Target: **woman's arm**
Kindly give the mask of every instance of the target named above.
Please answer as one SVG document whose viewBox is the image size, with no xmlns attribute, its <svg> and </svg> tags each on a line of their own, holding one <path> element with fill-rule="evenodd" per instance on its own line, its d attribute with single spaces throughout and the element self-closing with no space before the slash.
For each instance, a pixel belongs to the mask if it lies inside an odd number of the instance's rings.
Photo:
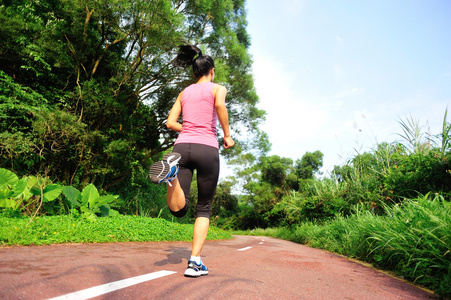
<svg viewBox="0 0 451 300">
<path fill-rule="evenodd" d="M 225 100 L 227 92 L 226 88 L 222 86 L 218 85 L 214 94 L 215 96 L 215 107 L 221 127 L 223 131 L 224 135 L 224 147 L 227 149 L 233 147 L 235 143 L 230 134 L 228 115 L 227 109 L 225 104 Z"/>
<path fill-rule="evenodd" d="M 180 93 L 175 102 L 169 114 L 167 121 L 167 128 L 177 132 L 180 132 L 182 129 L 182 124 L 178 123 L 178 119 L 181 113 L 181 98 L 183 93 L 184 92 Z"/>
</svg>

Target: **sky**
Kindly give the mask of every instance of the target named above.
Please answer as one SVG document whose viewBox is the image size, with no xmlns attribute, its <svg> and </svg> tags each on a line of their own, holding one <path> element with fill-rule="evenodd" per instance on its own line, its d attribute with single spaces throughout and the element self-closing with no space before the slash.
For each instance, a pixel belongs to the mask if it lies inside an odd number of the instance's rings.
<svg viewBox="0 0 451 300">
<path fill-rule="evenodd" d="M 399 122 L 411 118 L 419 122 L 426 132 L 439 135 L 446 109 L 451 103 L 451 0 L 445 0 L 256 0 L 247 0 L 247 28 L 252 44 L 249 51 L 253 58 L 253 73 L 256 91 L 260 99 L 258 108 L 267 111 L 266 120 L 260 128 L 268 134 L 272 149 L 269 154 L 298 160 L 307 152 L 319 150 L 324 154 L 322 171 L 325 176 L 337 165 L 342 165 L 359 153 L 370 151 L 379 143 L 399 141 L 402 130 Z M 451 111 L 447 120 L 451 122 Z"/>
</svg>

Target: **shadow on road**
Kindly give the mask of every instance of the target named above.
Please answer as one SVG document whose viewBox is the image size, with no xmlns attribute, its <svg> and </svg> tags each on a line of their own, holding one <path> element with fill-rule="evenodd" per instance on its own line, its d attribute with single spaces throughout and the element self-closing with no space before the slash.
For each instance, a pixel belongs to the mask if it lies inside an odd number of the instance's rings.
<svg viewBox="0 0 451 300">
<path fill-rule="evenodd" d="M 191 251 L 186 247 L 171 247 L 165 251 L 170 253 L 167 254 L 167 258 L 163 260 L 157 261 L 153 264 L 156 266 L 164 266 L 170 264 L 178 264 L 182 263 L 182 260 L 185 259 L 189 258 L 191 254 Z"/>
</svg>

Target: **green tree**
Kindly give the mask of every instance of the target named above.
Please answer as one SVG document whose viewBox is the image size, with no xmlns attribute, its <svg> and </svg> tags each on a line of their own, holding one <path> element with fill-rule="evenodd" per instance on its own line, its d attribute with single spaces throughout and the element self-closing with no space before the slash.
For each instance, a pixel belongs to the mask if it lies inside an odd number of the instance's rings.
<svg viewBox="0 0 451 300">
<path fill-rule="evenodd" d="M 283 196 L 288 194 L 292 188 L 290 184 L 293 180 L 291 176 L 295 176 L 294 171 L 293 160 L 289 158 L 285 158 L 274 155 L 272 156 L 261 156 L 256 163 L 252 165 L 246 170 L 242 172 L 248 176 L 246 180 L 247 182 L 244 186 L 244 190 L 246 194 L 243 199 L 249 208 L 245 208 L 240 212 L 241 222 L 247 226 L 260 226 L 265 227 L 278 224 L 280 220 L 278 214 L 272 214 L 273 208 L 279 203 Z M 240 227 L 245 225 L 237 224 Z M 296 176 L 294 181 L 298 181 Z"/>
<path fill-rule="evenodd" d="M 278 186 L 283 188 L 286 187 L 286 183 L 287 177 L 293 170 L 293 160 L 289 158 L 282 158 L 276 155 L 268 157 L 261 157 L 259 166 L 261 171 L 261 180 L 270 184 L 274 186 Z"/>
<path fill-rule="evenodd" d="M 320 169 L 323 165 L 323 153 L 318 150 L 314 152 L 307 152 L 303 155 L 301 159 L 296 160 L 296 166 L 295 164 L 296 172 L 297 176 L 301 179 L 308 179 L 313 178 L 314 174 L 319 172 Z"/>
<path fill-rule="evenodd" d="M 228 88 L 227 102 L 232 129 L 238 137 L 244 130 L 248 139 L 237 140 L 243 150 L 252 146 L 251 141 L 259 141 L 252 135 L 260 133 L 257 127 L 265 113 L 255 107 L 258 101 L 251 73 L 251 58 L 247 51 L 250 44 L 247 28 L 244 0 L 201 0 L 195 1 L 145 0 L 45 0 L 4 1 L 0 9 L 0 111 L 2 135 L 0 142 L 1 167 L 15 169 L 17 173 L 43 172 L 59 181 L 70 183 L 82 183 L 93 182 L 108 188 L 147 168 L 151 158 L 172 147 L 176 135 L 165 127 L 165 120 L 177 94 L 193 80 L 190 70 L 175 69 L 171 63 L 176 54 L 177 46 L 186 41 L 197 45 L 216 59 L 217 67 L 216 80 Z"/>
<path fill-rule="evenodd" d="M 237 196 L 233 195 L 232 190 L 235 183 L 232 181 L 227 180 L 218 184 L 216 192 L 212 206 L 212 217 L 218 216 L 222 218 L 230 217 L 238 212 L 238 200 Z"/>
</svg>

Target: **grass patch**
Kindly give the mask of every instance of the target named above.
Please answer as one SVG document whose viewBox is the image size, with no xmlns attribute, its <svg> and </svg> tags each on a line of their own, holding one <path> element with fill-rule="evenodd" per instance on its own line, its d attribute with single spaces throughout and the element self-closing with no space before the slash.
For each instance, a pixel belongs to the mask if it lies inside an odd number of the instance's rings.
<svg viewBox="0 0 451 300">
<path fill-rule="evenodd" d="M 138 216 L 123 216 L 98 218 L 95 222 L 80 218 L 75 218 L 72 216 L 47 216 L 37 217 L 29 225 L 30 217 L 0 215 L 0 245 L 41 245 L 61 243 L 98 243 L 121 242 L 167 241 L 192 241 L 193 224 L 184 224 L 174 223 L 163 219 L 142 217 Z M 208 240 L 227 239 L 233 238 L 230 234 L 222 230 L 211 226 L 207 238 Z"/>
<path fill-rule="evenodd" d="M 382 216 L 357 208 L 350 217 L 338 217 L 330 221 L 322 223 L 304 223 L 291 228 L 281 228 L 235 232 L 240 234 L 261 235 L 274 237 L 292 241 L 323 249 L 371 263 L 379 268 L 391 271 L 408 280 L 428 288 L 432 290 L 442 297 L 451 297 L 451 205 L 438 196 L 431 200 L 427 196 L 412 200 L 406 200 L 403 204 L 385 208 L 386 214 Z"/>
</svg>

